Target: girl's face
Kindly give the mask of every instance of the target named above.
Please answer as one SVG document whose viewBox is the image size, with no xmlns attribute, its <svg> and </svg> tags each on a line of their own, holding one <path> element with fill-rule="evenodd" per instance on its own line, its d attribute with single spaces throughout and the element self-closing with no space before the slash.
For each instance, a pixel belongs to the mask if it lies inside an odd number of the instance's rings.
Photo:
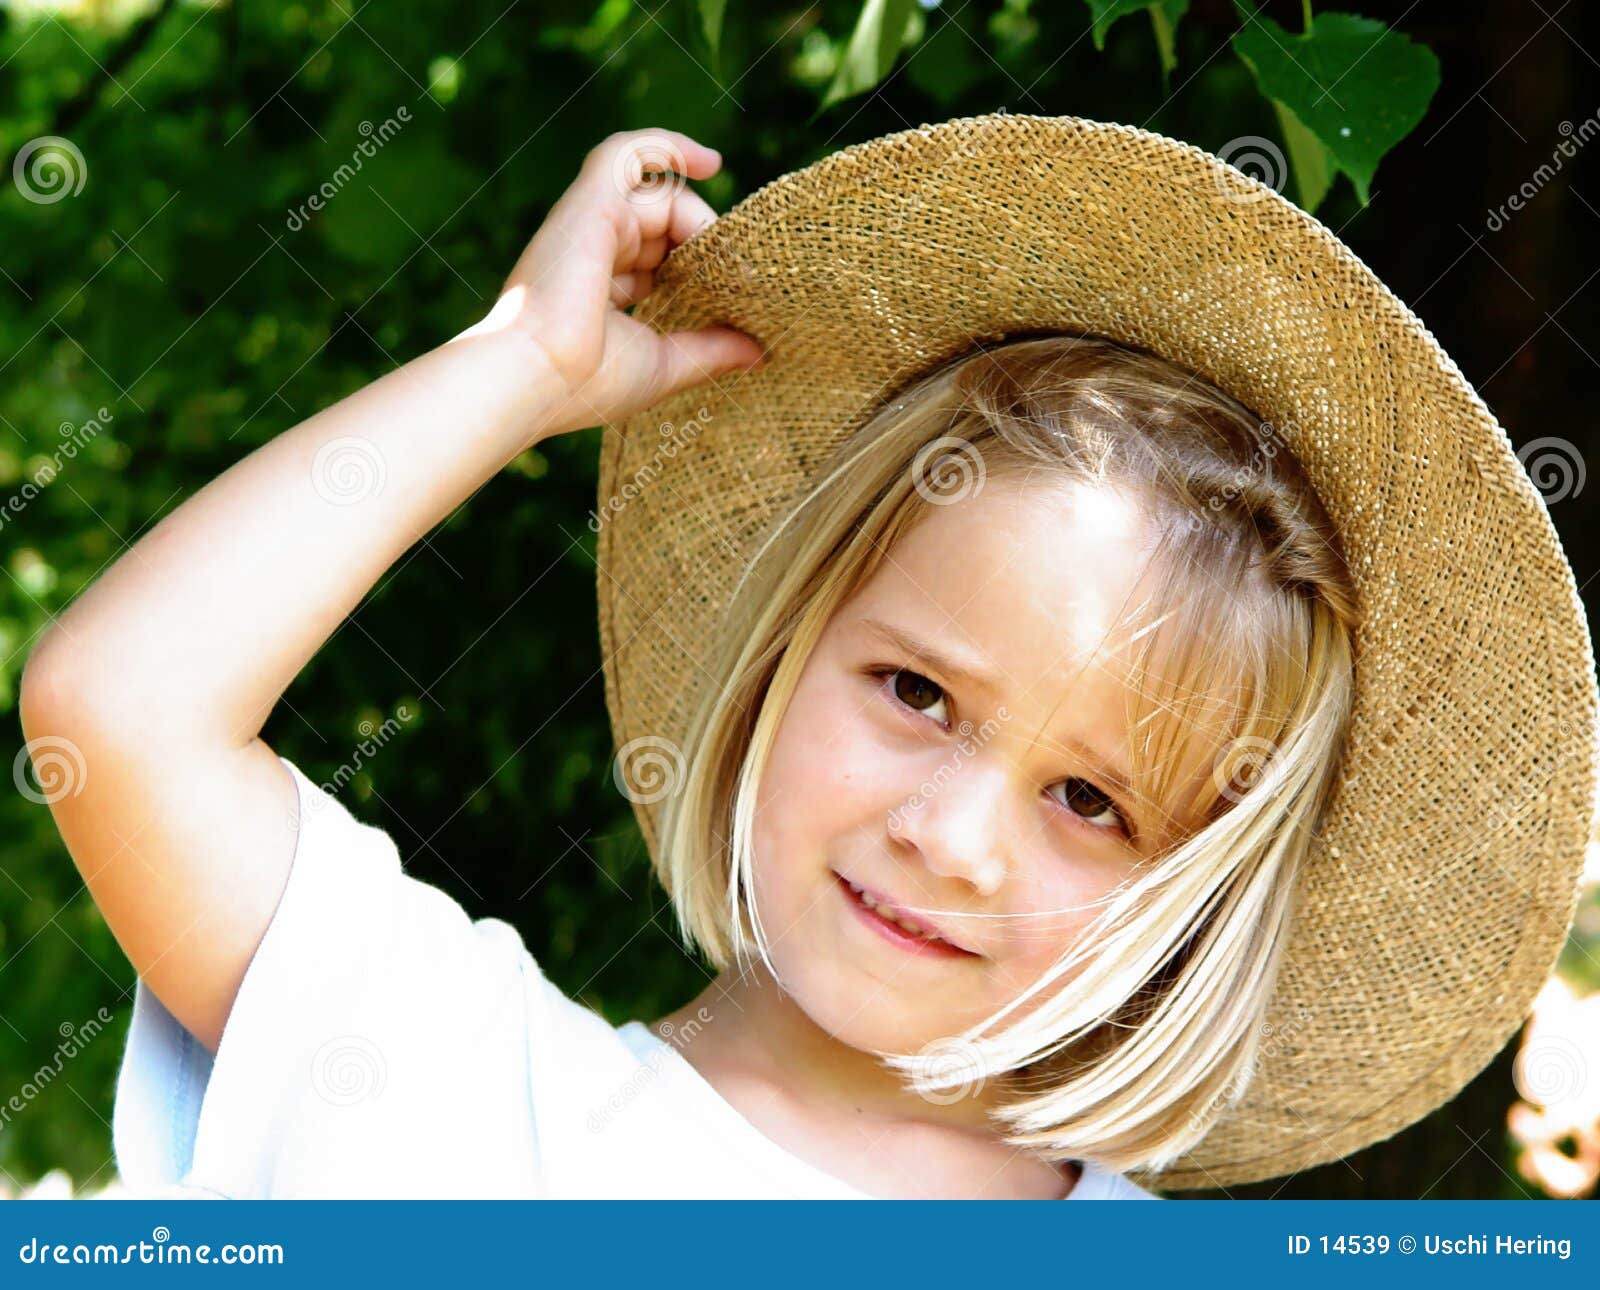
<svg viewBox="0 0 1600 1290">
<path fill-rule="evenodd" d="M 1119 786 L 1115 767 L 1127 767 L 1124 664 L 1109 633 L 1144 593 L 1143 562 L 1154 533 L 1138 506 L 1107 488 L 1029 486 L 1019 479 L 991 478 L 960 503 L 932 506 L 855 596 L 834 613 L 802 673 L 761 782 L 753 842 L 756 903 L 780 983 L 818 1026 L 857 1049 L 912 1052 L 987 1018 L 1040 976 L 1099 911 L 1096 902 L 1127 878 L 1170 821 Z M 935 943 L 895 933 L 861 903 L 850 883 L 912 914 L 943 937 Z M 1208 764 L 1183 768 L 1179 782 L 1197 786 Z"/>
</svg>

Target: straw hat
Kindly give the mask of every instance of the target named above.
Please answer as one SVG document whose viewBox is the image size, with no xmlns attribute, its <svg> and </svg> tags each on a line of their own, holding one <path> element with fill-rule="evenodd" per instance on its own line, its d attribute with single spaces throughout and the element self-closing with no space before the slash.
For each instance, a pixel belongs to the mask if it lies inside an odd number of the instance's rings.
<svg viewBox="0 0 1600 1290">
<path fill-rule="evenodd" d="M 1308 861 L 1258 1075 L 1245 1097 L 1180 1164 L 1147 1180 L 1162 1189 L 1210 1188 L 1270 1178 L 1338 1159 L 1395 1134 L 1455 1095 L 1513 1036 L 1555 963 L 1575 907 L 1596 788 L 1596 690 L 1592 648 L 1578 591 L 1543 501 L 1494 417 L 1418 318 L 1321 223 L 1266 186 L 1194 146 L 1129 126 L 1003 112 L 912 129 L 843 149 L 761 188 L 670 254 L 634 316 L 664 332 L 725 322 L 767 347 L 770 366 L 679 392 L 602 433 L 598 591 L 607 703 L 618 748 L 681 747 L 711 642 L 753 546 L 831 447 L 919 373 L 1015 332 L 1085 331 L 1151 350 L 1198 373 L 1279 428 L 1343 535 L 1360 602 L 1354 715 L 1343 773 Z M 629 794 L 656 865 L 661 795 Z M 666 450 L 660 426 L 696 423 Z"/>
</svg>

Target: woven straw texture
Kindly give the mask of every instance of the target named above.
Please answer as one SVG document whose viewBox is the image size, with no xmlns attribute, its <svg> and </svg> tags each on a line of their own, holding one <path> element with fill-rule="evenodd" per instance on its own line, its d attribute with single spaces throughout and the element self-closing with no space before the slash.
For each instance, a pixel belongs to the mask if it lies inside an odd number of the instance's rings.
<svg viewBox="0 0 1600 1290">
<path fill-rule="evenodd" d="M 602 432 L 598 592 L 607 702 L 619 750 L 642 738 L 681 745 L 713 641 L 748 554 L 829 449 L 920 372 L 980 344 L 1021 332 L 1081 330 L 1150 349 L 1199 373 L 1281 430 L 1343 534 L 1361 600 L 1355 712 L 1344 774 L 1309 859 L 1258 1075 L 1243 1101 L 1177 1167 L 1141 1180 L 1166 1190 L 1217 1187 L 1271 1178 L 1340 1158 L 1400 1131 L 1455 1095 L 1513 1036 L 1553 967 L 1573 915 L 1596 788 L 1596 694 L 1592 648 L 1578 591 L 1543 502 L 1489 410 L 1419 320 L 1324 226 L 1275 192 L 1194 146 L 1124 125 L 1005 113 L 928 125 L 849 147 L 766 185 L 670 254 L 634 316 L 664 332 L 725 322 L 755 336 L 770 352 L 770 367 L 688 389 Z M 657 866 L 657 800 L 634 805 Z"/>
</svg>

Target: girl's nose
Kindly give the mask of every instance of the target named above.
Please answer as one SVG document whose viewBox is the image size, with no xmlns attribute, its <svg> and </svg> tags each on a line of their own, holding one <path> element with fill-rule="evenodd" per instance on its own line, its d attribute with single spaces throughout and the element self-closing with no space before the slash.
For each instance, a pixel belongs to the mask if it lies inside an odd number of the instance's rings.
<svg viewBox="0 0 1600 1290">
<path fill-rule="evenodd" d="M 996 771 L 968 765 L 927 793 L 919 789 L 889 815 L 889 833 L 896 840 L 915 849 L 931 872 L 966 881 L 983 896 L 993 895 L 1004 881 L 1003 837 L 1004 777 Z"/>
</svg>

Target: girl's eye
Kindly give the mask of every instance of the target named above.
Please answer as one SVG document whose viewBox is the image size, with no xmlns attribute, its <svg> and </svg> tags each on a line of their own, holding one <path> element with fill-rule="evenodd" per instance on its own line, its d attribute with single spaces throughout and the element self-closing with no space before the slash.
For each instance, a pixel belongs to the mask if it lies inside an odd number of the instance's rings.
<svg viewBox="0 0 1600 1290">
<path fill-rule="evenodd" d="M 1133 831 L 1131 823 L 1114 800 L 1083 778 L 1068 778 L 1056 786 L 1068 790 L 1063 798 L 1054 798 L 1093 828 L 1119 830 L 1131 838 Z M 944 725 L 948 723 L 948 715 L 934 710 L 946 702 L 943 688 L 924 675 L 902 668 L 879 668 L 871 673 L 881 681 L 891 677 L 894 696 L 899 703 Z"/>
<path fill-rule="evenodd" d="M 893 677 L 893 689 L 896 699 L 906 706 L 943 724 L 948 718 L 932 710 L 933 706 L 944 701 L 942 688 L 925 676 L 905 669 L 894 669 L 882 674 Z"/>
<path fill-rule="evenodd" d="M 1086 821 L 1093 821 L 1109 814 L 1115 821 L 1108 825 L 1096 824 L 1095 827 L 1119 828 L 1131 833 L 1131 827 L 1114 801 L 1091 783 L 1080 778 L 1068 778 L 1059 785 L 1067 790 L 1065 797 L 1056 799 Z"/>
</svg>

